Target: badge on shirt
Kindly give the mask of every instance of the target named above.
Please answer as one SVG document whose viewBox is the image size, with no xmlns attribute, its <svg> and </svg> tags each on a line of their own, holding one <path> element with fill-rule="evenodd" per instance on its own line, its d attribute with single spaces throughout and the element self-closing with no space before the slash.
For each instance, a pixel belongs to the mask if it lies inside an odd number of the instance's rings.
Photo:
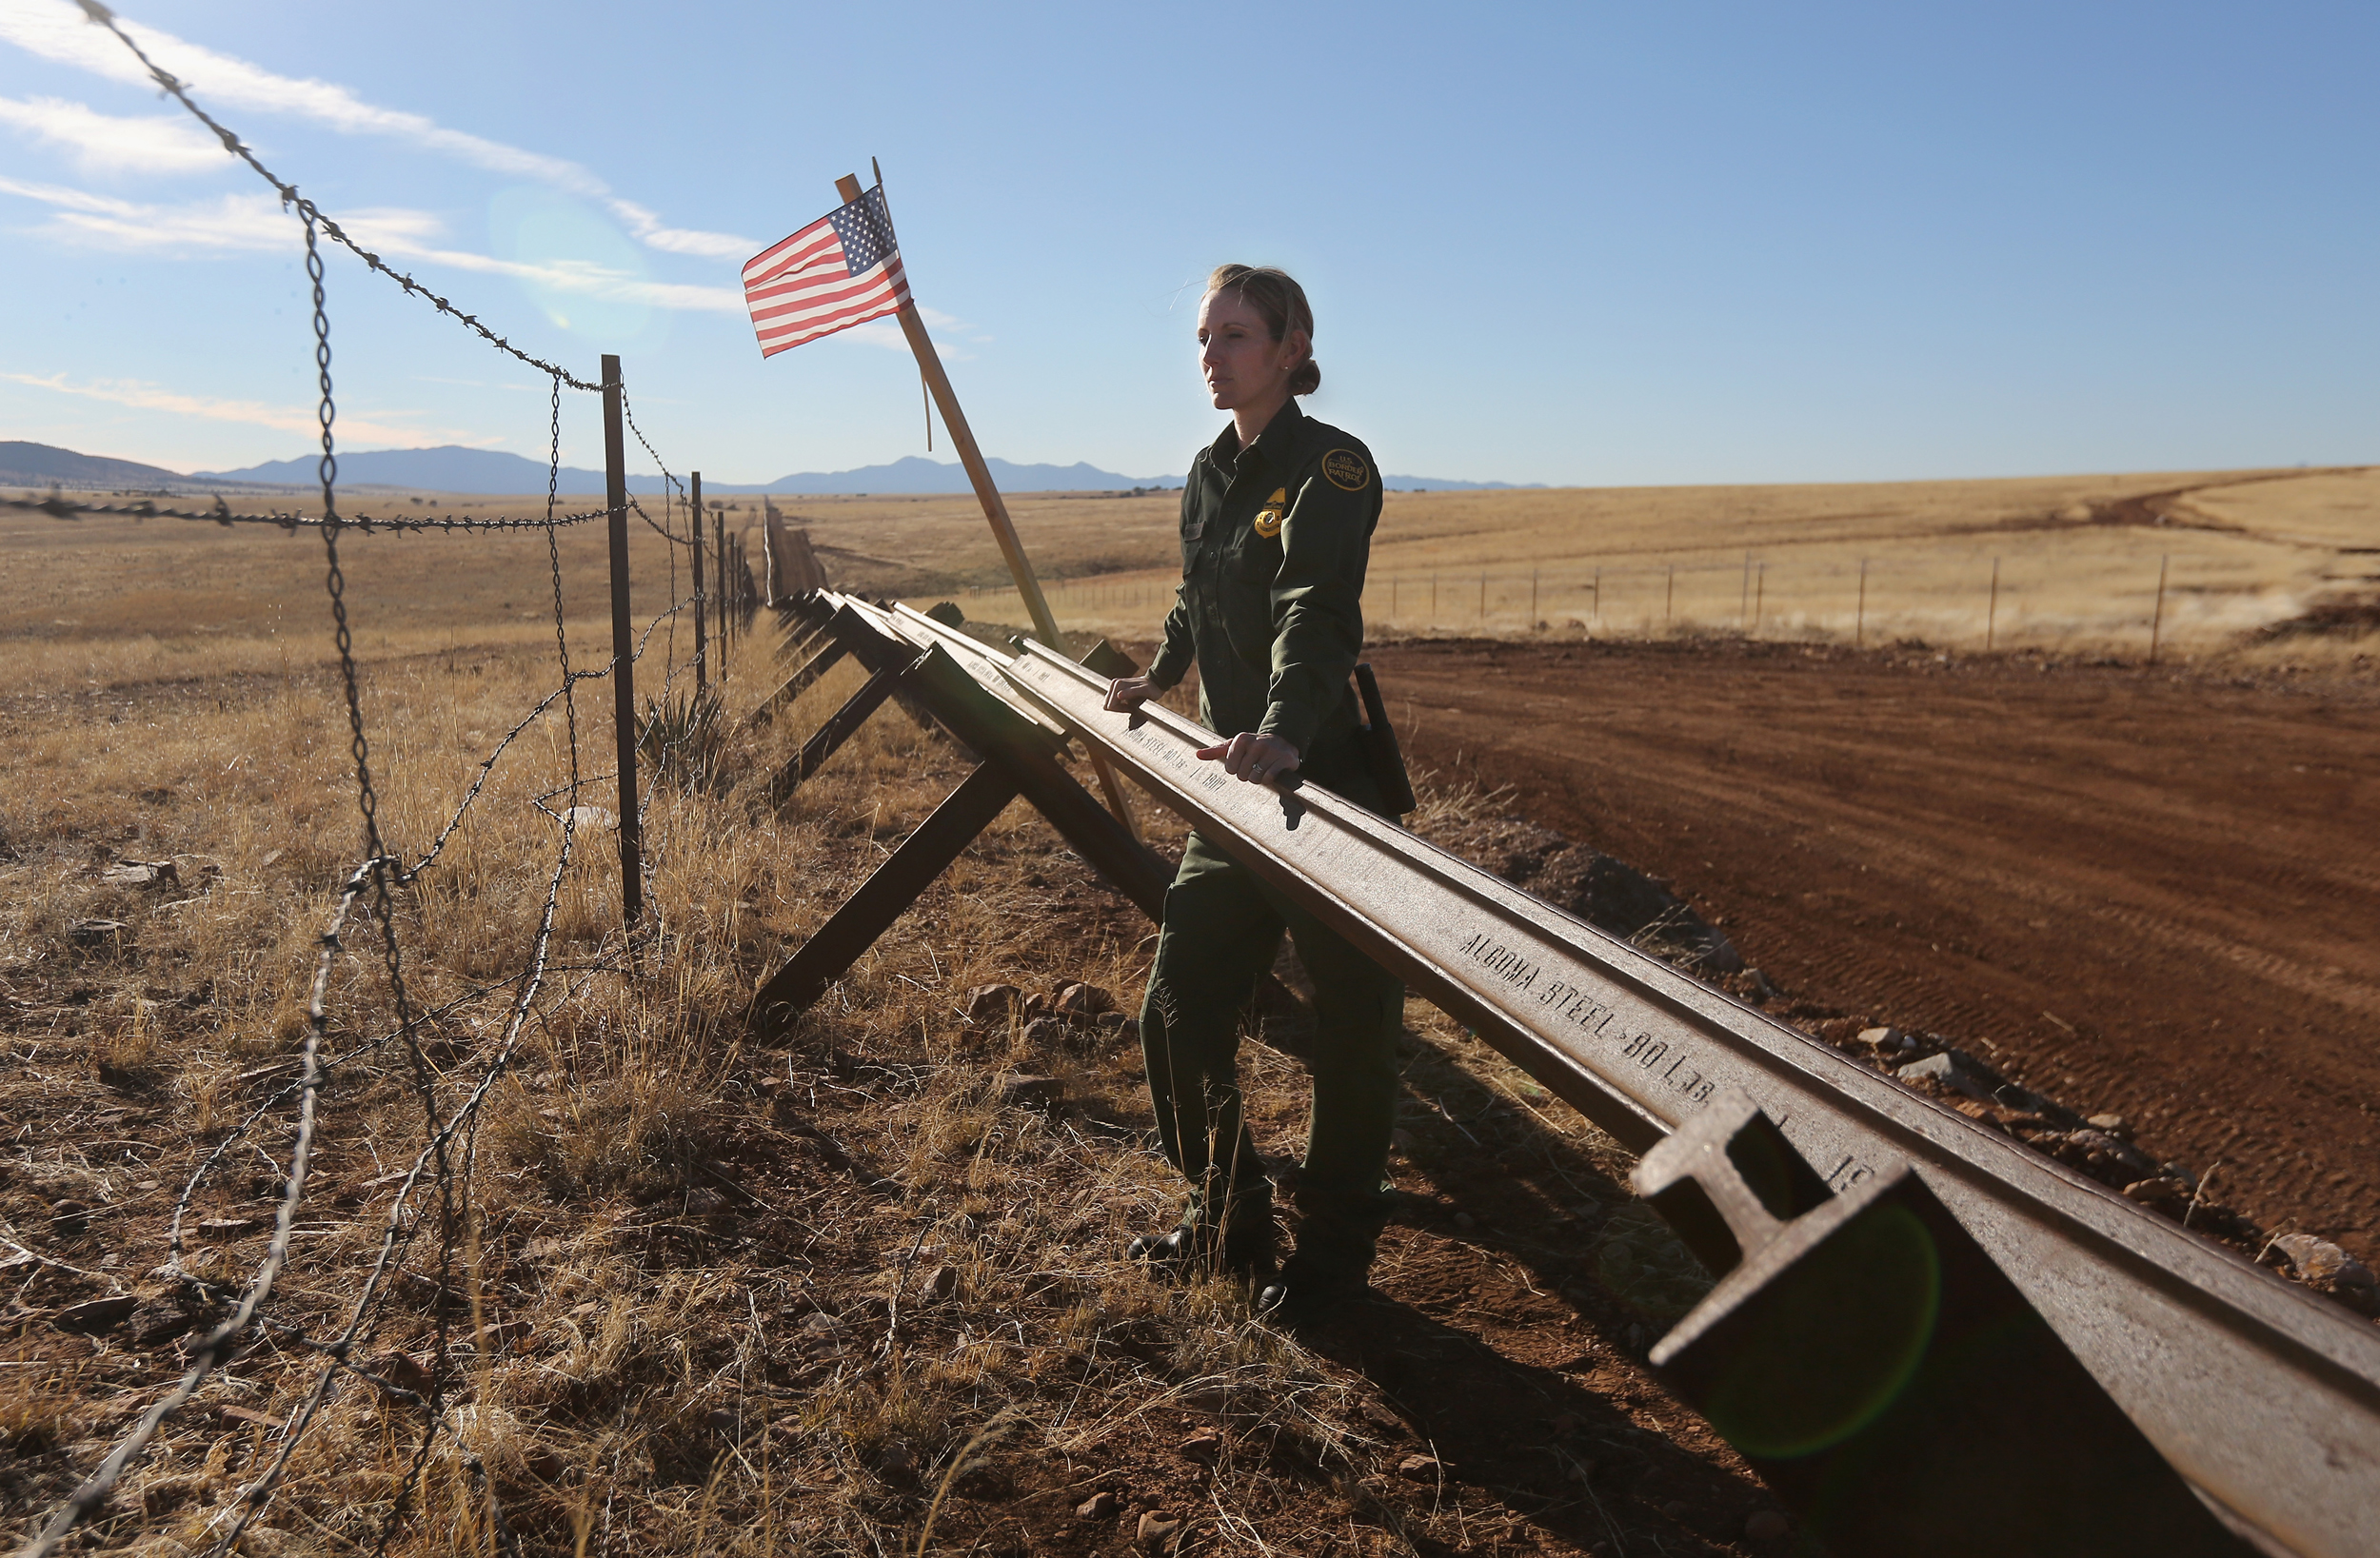
<svg viewBox="0 0 2380 1558">
<path fill-rule="evenodd" d="M 1278 536 L 1281 528 L 1287 497 L 1285 488 L 1278 488 L 1266 501 L 1266 506 L 1255 517 L 1253 527 L 1257 535 L 1268 539 Z"/>
<path fill-rule="evenodd" d="M 1345 490 L 1359 492 L 1365 489 L 1371 480 L 1367 463 L 1352 450 L 1339 449 L 1324 455 L 1321 463 L 1321 471 L 1334 484 Z"/>
</svg>

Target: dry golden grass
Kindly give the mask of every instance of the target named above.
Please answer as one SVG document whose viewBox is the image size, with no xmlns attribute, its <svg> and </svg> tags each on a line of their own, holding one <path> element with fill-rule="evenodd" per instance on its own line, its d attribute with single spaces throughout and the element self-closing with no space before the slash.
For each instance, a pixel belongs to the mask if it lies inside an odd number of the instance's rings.
<svg viewBox="0 0 2380 1558">
<path fill-rule="evenodd" d="M 1962 652 L 1992 648 L 2137 658 L 2148 651 L 2161 569 L 2167 574 L 2160 649 L 2174 656 L 2348 660 L 2372 650 L 2370 628 L 2259 650 L 2254 635 L 2344 595 L 2368 599 L 2380 541 L 2380 468 L 2340 471 L 2194 473 L 1862 484 L 1391 494 L 1375 543 L 1365 608 L 1374 632 L 1403 634 L 1658 636 L 1748 632 L 1758 637 L 1872 644 L 1911 640 Z M 1017 520 L 1029 550 L 1060 581 L 1053 603 L 1065 625 L 1133 640 L 1150 638 L 1179 576 L 1173 499 L 1077 499 L 1021 501 Z M 823 542 L 863 551 L 880 525 L 903 544 L 875 547 L 887 557 L 983 555 L 964 568 L 912 582 L 888 572 L 882 586 L 925 597 L 962 578 L 976 589 L 954 597 L 970 615 L 1014 620 L 970 504 L 961 500 L 800 500 Z"/>
<path fill-rule="evenodd" d="M 765 804 L 766 777 L 860 677 L 846 665 L 728 754 L 722 786 L 655 793 L 647 831 L 659 936 L 627 957 L 609 835 L 585 833 L 558 899 L 555 967 L 508 1055 L 506 1008 L 528 954 L 561 830 L 536 802 L 570 777 L 562 707 L 529 724 L 396 916 L 426 1060 L 449 1109 L 505 1058 L 458 1181 L 467 1212 L 442 1279 L 434 1214 L 423 1212 L 359 1356 L 386 1379 L 418 1382 L 446 1327 L 447 1416 L 392 1551 L 498 1550 L 478 1466 L 526 1551 L 708 1552 L 1116 1549 L 1142 1511 L 1184 1519 L 1192 1546 L 1257 1551 L 1584 1550 L 1656 1529 L 1666 1552 L 1743 1549 L 1660 1513 L 1689 1480 L 1626 1424 L 1546 1431 L 1561 1491 L 1398 1481 L 1385 1468 L 1423 1444 L 1378 1382 L 1253 1323 L 1231 1284 L 1152 1285 L 1113 1259 L 1121 1239 L 1169 1217 L 1176 1189 L 1147 1142 L 1137 1049 L 1106 1038 L 970 1029 L 957 1014 L 971 985 L 1087 979 L 1132 1004 L 1145 971 L 1148 928 L 1023 807 L 1013 808 L 776 1050 L 750 1047 L 739 1017 L 748 993 L 962 776 L 962 755 L 888 708 L 782 808 Z M 13 514 L 1 518 L 0 976 L 10 1050 L 0 1090 L 16 1128 L 0 1181 L 0 1267 L 14 1284 L 0 1365 L 0 1486 L 12 1511 L 53 1504 L 177 1372 L 170 1338 L 55 1331 L 61 1306 L 118 1290 L 203 1321 L 208 1293 L 154 1275 L 177 1192 L 207 1153 L 230 1143 L 193 1198 L 192 1277 L 237 1284 L 258 1260 L 292 1136 L 287 1099 L 317 937 L 361 845 L 314 537 Z M 1990 559 L 2002 560 L 1999 642 L 2079 653 L 2138 650 L 2157 557 L 2172 556 L 2167 641 L 2186 654 L 2362 655 L 2358 631 L 2240 645 L 2367 574 L 2379 481 L 2368 472 L 1790 488 L 1391 496 L 1367 608 L 1396 632 L 1732 631 L 1753 552 L 1762 632 L 1848 638 L 1860 558 L 1870 559 L 1865 634 L 1978 643 Z M 545 538 L 381 535 L 343 544 L 387 835 L 411 857 L 426 849 L 498 739 L 557 682 Z M 1697 1280 L 1667 1236 L 1628 1209 L 1623 1156 L 1498 1058 L 1415 1002 L 1408 1128 L 1493 1158 L 1567 1253 L 1511 1242 L 1463 1323 L 1567 1331 L 1617 1397 L 1669 1413 L 1628 1355 Z M 408 1058 L 399 1051 L 371 925 L 359 922 L 334 968 L 321 1156 L 272 1315 L 322 1337 L 344 1322 L 424 1127 Z M 212 1540 L 323 1363 L 282 1331 L 210 1381 L 110 1507 L 103 1546 L 168 1554 Z M 248 1551 L 367 1550 L 409 1478 L 421 1413 L 352 1378 L 332 1392 Z M 1016 620 L 994 551 L 964 499 L 803 500 L 790 504 L 847 583 Z M 1144 638 L 1173 578 L 1174 499 L 1043 496 L 1013 503 L 1069 627 Z M 601 530 L 563 534 L 564 608 L 582 670 L 608 655 Z M 1299 1068 L 1251 1045 L 1251 1109 L 1264 1151 L 1293 1159 L 1302 1111 Z M 1439 1283 L 1453 1247 L 1417 1223 L 1384 1251 L 1384 1281 Z M 741 713 L 783 675 L 762 636 L 736 642 L 725 700 Z M 1002 1103 L 991 1079 L 1005 1068 L 1061 1076 L 1070 1105 L 1045 1114 Z M 583 772 L 609 770 L 610 686 L 578 694 Z M 663 543 L 634 529 L 640 620 L 669 598 Z M 174 864 L 161 888 L 109 884 L 101 868 L 123 858 Z M 1531 1273 L 1585 1272 L 1594 1294 L 1552 1307 Z M 1212 1467 L 1185 1464 L 1172 1443 L 1200 1422 L 1220 1430 Z M 1461 823 L 1483 799 L 1438 794 L 1420 831 Z M 692 647 L 684 629 L 647 655 L 641 682 Z M 1725 1489 L 1731 1462 L 1705 1440 L 1693 1462 Z M 1101 1490 L 1119 1502 L 1095 1528 L 1070 1509 Z"/>
<path fill-rule="evenodd" d="M 627 956 L 609 834 L 587 830 L 561 887 L 552 969 L 511 1052 L 503 1039 L 561 832 L 536 801 L 570 778 L 563 707 L 529 724 L 395 916 L 424 1054 L 444 1111 L 504 1067 L 456 1168 L 462 1221 L 443 1272 L 433 1198 L 403 1215 L 414 1232 L 356 1355 L 380 1379 L 419 1387 L 445 1334 L 446 1427 L 408 1494 L 423 1414 L 352 1376 L 331 1390 L 245 1551 L 367 1551 L 404 1496 L 395 1553 L 496 1552 L 495 1509 L 527 1552 L 958 1552 L 1130 1546 L 1141 1511 L 1180 1519 L 1200 1550 L 1401 1552 L 1519 1545 L 1577 1551 L 1592 1490 L 1578 1471 L 1549 1535 L 1477 1487 L 1420 1488 L 1385 1470 L 1418 1444 L 1377 1385 L 1254 1322 L 1231 1283 L 1153 1284 L 1114 1258 L 1124 1237 L 1170 1219 L 1177 1189 L 1147 1143 L 1137 1047 L 1107 1038 L 969 1029 L 958 1009 L 972 985 L 1085 979 L 1133 1002 L 1146 968 L 1148 928 L 1021 805 L 1006 814 L 777 1050 L 750 1048 L 740 1018 L 748 993 L 964 774 L 963 756 L 888 707 L 782 808 L 764 804 L 767 775 L 860 678 L 845 666 L 731 753 L 724 794 L 659 788 L 646 821 L 658 934 Z M 0 1358 L 0 1477 L 11 1532 L 64 1495 L 180 1371 L 169 1317 L 206 1326 L 259 1259 L 293 1137 L 290 1081 L 318 936 L 361 839 L 313 538 L 33 519 L 5 533 L 10 679 L 0 697 L 0 976 L 9 1048 L 0 1091 L 15 1129 L 0 1179 L 11 1293 Z M 385 832 L 409 858 L 426 851 L 496 740 L 556 682 L 542 538 L 378 537 L 344 542 Z M 290 1264 L 267 1312 L 320 1339 L 350 1311 L 425 1129 L 409 1061 L 398 1046 L 373 925 L 359 920 L 334 962 L 321 1138 Z M 108 1550 L 194 1552 L 222 1535 L 325 1362 L 279 1330 L 212 1378 L 123 1486 L 94 1535 Z M 1539 1089 L 1417 1002 L 1416 1086 L 1506 1153 L 1528 1153 L 1617 1203 L 1625 1160 L 1586 1126 L 1532 1117 Z M 1293 1156 L 1303 1112 L 1299 1068 L 1252 1046 L 1252 1109 L 1265 1151 Z M 565 541 L 576 661 L 601 661 L 599 538 L 590 526 Z M 229 1143 L 193 1195 L 187 1283 L 158 1272 L 174 1197 L 206 1154 Z M 125 1327 L 84 1337 L 54 1328 L 64 1305 L 121 1290 L 145 1305 Z M 1003 1068 L 1061 1076 L 1070 1104 L 1049 1114 L 1002 1104 L 991 1080 Z M 580 759 L 588 775 L 609 768 L 609 684 L 579 686 Z M 1653 1465 L 1657 1440 L 1613 1428 L 1600 1500 L 1645 1520 L 1611 1469 Z M 781 675 L 757 637 L 739 643 L 725 698 L 740 712 Z M 100 869 L 120 858 L 172 862 L 161 887 L 110 885 Z M 1221 1431 L 1210 1469 L 1172 1450 L 1188 1421 Z M 1096 1528 L 1070 1509 L 1102 1489 L 1120 1501 Z"/>
</svg>

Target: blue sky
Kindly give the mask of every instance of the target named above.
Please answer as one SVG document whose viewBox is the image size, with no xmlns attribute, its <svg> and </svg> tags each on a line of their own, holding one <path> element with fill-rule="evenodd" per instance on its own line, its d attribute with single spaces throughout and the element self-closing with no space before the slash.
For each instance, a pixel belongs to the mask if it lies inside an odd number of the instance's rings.
<svg viewBox="0 0 2380 1558">
<path fill-rule="evenodd" d="M 300 5 L 142 0 L 125 21 L 280 173 L 416 274 L 535 351 L 592 374 L 599 352 L 619 351 L 641 423 L 675 465 L 744 482 L 925 452 L 918 374 L 888 322 L 761 361 L 736 289 L 741 260 L 833 206 L 832 179 L 881 158 L 909 274 L 988 454 L 1175 473 L 1220 422 L 1199 393 L 1191 337 L 1200 276 L 1226 258 L 1287 266 L 1314 294 L 1324 387 L 1310 408 L 1361 435 L 1392 472 L 1570 484 L 1883 479 L 2380 461 L 2380 7 L 2360 3 L 1173 6 Z M 297 225 L 65 0 L 0 0 L 0 434 L 191 470 L 303 453 L 312 376 Z M 356 448 L 457 442 L 543 456 L 545 386 L 341 255 L 328 275 L 342 437 Z M 594 405 L 565 398 L 564 458 L 601 463 Z"/>
</svg>

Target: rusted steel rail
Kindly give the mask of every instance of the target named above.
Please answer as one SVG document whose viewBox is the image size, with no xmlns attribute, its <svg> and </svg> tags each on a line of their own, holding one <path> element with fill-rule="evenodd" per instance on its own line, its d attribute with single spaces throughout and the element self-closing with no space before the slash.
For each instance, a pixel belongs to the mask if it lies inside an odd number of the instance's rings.
<svg viewBox="0 0 2380 1558">
<path fill-rule="evenodd" d="M 1109 759 L 1216 843 L 1315 912 L 1626 1145 L 1646 1151 L 1730 1089 L 1751 1098 L 1836 1193 L 1913 1168 L 2161 1455 L 2236 1533 L 2267 1552 L 2337 1558 L 2380 1554 L 2380 1331 L 2057 1164 L 1924 1097 L 1318 786 L 1279 789 L 1244 784 L 1192 756 L 1213 734 L 1153 703 L 1133 717 L 1103 710 L 1107 679 L 1032 642 L 1012 658 L 920 613 L 828 596 L 816 609 L 863 611 L 868 626 L 918 654 L 938 649 L 1021 720 L 1060 730 Z"/>
</svg>

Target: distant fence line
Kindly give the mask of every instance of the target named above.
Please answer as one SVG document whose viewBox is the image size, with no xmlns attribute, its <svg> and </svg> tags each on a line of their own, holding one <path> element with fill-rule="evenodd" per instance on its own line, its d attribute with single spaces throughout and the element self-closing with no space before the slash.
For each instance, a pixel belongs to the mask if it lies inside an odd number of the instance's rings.
<svg viewBox="0 0 2380 1558">
<path fill-rule="evenodd" d="M 1378 630 L 1441 632 L 1518 630 L 1628 639 L 1721 634 L 1749 638 L 1847 640 L 1855 647 L 1909 635 L 1914 621 L 1940 640 L 1991 652 L 2004 646 L 2026 602 L 2004 577 L 2002 557 L 1976 562 L 1972 584 L 1948 585 L 1940 563 L 1895 569 L 1867 558 L 1853 563 L 1775 563 L 1751 554 L 1741 563 L 1669 562 L 1584 563 L 1529 570 L 1457 569 L 1374 571 L 1367 580 L 1362 602 L 1371 627 Z M 1145 611 L 1152 630 L 1173 601 L 1173 582 L 1140 574 L 1060 579 L 1046 584 L 1053 608 L 1063 617 Z M 2172 557 L 2161 554 L 2153 568 L 2141 564 L 2139 609 L 2104 609 L 2081 628 L 2108 637 L 2135 632 L 2152 664 L 2163 648 Z"/>
</svg>

